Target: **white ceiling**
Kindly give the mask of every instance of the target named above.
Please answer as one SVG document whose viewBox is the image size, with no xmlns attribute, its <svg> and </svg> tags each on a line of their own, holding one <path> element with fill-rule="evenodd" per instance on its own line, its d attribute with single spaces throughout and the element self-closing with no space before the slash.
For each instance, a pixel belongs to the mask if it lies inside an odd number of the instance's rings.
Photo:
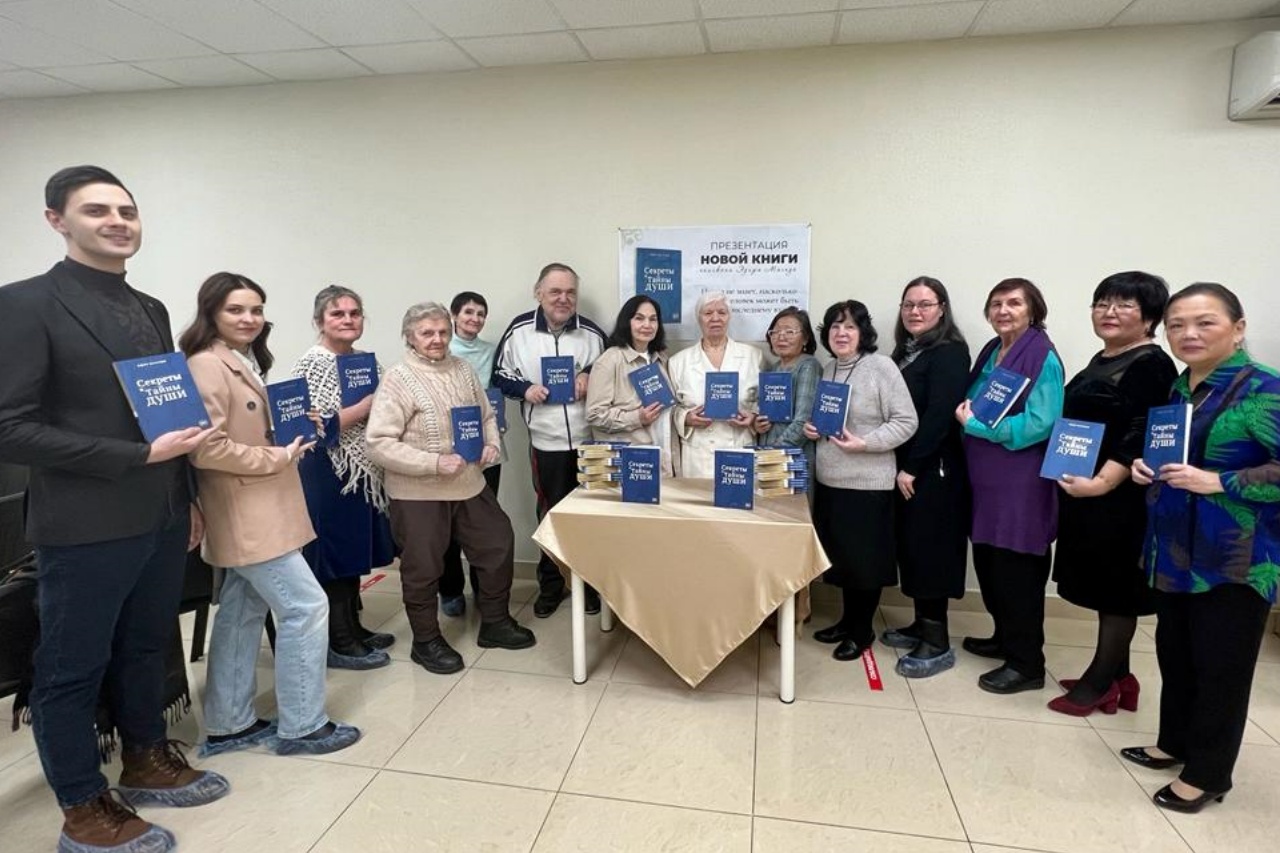
<svg viewBox="0 0 1280 853">
<path fill-rule="evenodd" d="M 825 0 L 0 0 L 0 99 L 204 86 L 226 86 L 386 74 L 460 71 L 483 67 L 687 56 L 713 53 L 858 43 L 913 41 L 1141 25 L 1203 22 L 1280 15 L 1280 0 Z"/>
</svg>

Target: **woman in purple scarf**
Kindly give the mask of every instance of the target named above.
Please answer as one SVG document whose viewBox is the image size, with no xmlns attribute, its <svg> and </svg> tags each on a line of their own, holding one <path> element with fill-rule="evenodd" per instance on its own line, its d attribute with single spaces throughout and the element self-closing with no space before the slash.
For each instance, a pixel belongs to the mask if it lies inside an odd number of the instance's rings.
<svg viewBox="0 0 1280 853">
<path fill-rule="evenodd" d="M 1041 291 L 1029 279 L 1011 278 L 997 283 L 988 296 L 984 313 L 997 334 L 980 352 L 971 371 L 968 397 L 955 411 L 964 431 L 963 440 L 973 499 L 971 537 L 975 567 L 983 600 L 996 625 L 992 638 L 965 637 L 962 647 L 971 653 L 1005 662 L 979 677 L 979 687 L 991 693 L 1006 694 L 1044 688 L 1044 590 L 1051 569 L 1050 546 L 1056 537 L 1057 495 L 1055 483 L 1039 477 L 1045 446 L 1063 406 L 1064 368 L 1043 326 L 1048 310 Z M 1031 380 L 1005 416 L 992 427 L 973 417 L 970 401 L 981 395 L 996 365 Z"/>
</svg>

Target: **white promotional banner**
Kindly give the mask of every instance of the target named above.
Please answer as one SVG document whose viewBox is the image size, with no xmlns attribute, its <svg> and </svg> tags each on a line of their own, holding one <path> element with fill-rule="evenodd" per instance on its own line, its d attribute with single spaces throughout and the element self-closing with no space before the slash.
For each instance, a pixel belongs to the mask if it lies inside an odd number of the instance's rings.
<svg viewBox="0 0 1280 853">
<path fill-rule="evenodd" d="M 714 290 L 727 293 L 732 308 L 730 337 L 745 342 L 762 342 L 772 317 L 790 304 L 808 310 L 810 283 L 810 226 L 806 224 L 769 225 L 643 227 L 619 229 L 619 304 L 641 292 L 659 304 L 669 340 L 695 341 L 700 335 L 694 311 L 700 295 Z"/>
</svg>

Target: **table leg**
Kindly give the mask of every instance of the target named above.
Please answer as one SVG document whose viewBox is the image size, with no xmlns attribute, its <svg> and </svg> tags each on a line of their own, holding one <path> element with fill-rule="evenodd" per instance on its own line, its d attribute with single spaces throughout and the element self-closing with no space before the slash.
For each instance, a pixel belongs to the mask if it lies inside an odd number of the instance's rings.
<svg viewBox="0 0 1280 853">
<path fill-rule="evenodd" d="M 779 697 L 782 702 L 788 704 L 793 703 L 795 696 L 795 595 L 787 598 L 782 604 L 778 613 L 777 627 L 780 644 L 780 656 Z"/>
<path fill-rule="evenodd" d="M 585 593 L 584 582 L 579 575 L 571 573 L 571 610 L 573 683 L 582 684 L 587 681 L 585 646 Z"/>
<path fill-rule="evenodd" d="M 614 623 L 612 610 L 602 597 L 601 602 L 600 621 L 601 631 L 607 633 L 611 632 L 614 628 Z"/>
</svg>

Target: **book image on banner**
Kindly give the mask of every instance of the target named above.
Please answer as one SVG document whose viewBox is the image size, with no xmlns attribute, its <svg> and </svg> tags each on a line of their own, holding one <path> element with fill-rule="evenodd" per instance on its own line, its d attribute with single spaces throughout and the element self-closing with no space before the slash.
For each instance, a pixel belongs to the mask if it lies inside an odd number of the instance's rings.
<svg viewBox="0 0 1280 853">
<path fill-rule="evenodd" d="M 266 385 L 268 408 L 276 446 L 287 446 L 300 436 L 305 444 L 316 440 L 319 436 L 317 425 L 307 416 L 312 407 L 308 386 L 305 378 L 298 377 Z"/>
<path fill-rule="evenodd" d="M 470 463 L 479 462 L 484 448 L 481 407 L 477 405 L 452 407 L 450 411 L 450 417 L 453 434 L 453 451 Z"/>
<path fill-rule="evenodd" d="M 545 356 L 541 357 L 542 383 L 550 393 L 545 403 L 566 405 L 574 402 L 575 392 L 575 368 L 573 356 Z"/>
<path fill-rule="evenodd" d="M 735 371 L 712 371 L 705 374 L 704 416 L 712 420 L 730 420 L 739 413 L 739 374 Z"/>
<path fill-rule="evenodd" d="M 718 507 L 749 510 L 753 508 L 755 479 L 754 469 L 755 463 L 755 452 L 750 450 L 715 449 L 714 454 L 714 474 L 713 485 L 714 505 Z"/>
<path fill-rule="evenodd" d="M 374 393 L 378 385 L 379 379 L 377 363 L 375 354 L 370 352 L 359 352 L 337 355 L 336 362 L 339 377 L 340 397 L 340 404 L 344 408 L 354 405 Z"/>
<path fill-rule="evenodd" d="M 660 503 L 660 483 L 662 468 L 660 447 L 645 445 L 634 445 L 621 448 L 620 453 L 621 483 L 621 498 L 623 502 L 655 504 Z"/>
<path fill-rule="evenodd" d="M 971 402 L 971 412 L 973 417 L 990 428 L 994 428 L 1007 414 L 1022 393 L 1030 383 L 1030 379 L 996 365 Z"/>
<path fill-rule="evenodd" d="M 206 428 L 210 426 L 210 418 L 191 376 L 185 356 L 179 351 L 119 361 L 113 364 L 115 372 L 145 439 L 150 442 L 167 432 L 194 427 Z"/>
<path fill-rule="evenodd" d="M 665 408 L 675 405 L 675 398 L 671 388 L 661 370 L 659 363 L 654 362 L 629 372 L 628 377 L 639 397 L 643 408 L 656 402 Z"/>
<path fill-rule="evenodd" d="M 505 433 L 507 428 L 506 415 L 506 399 L 499 388 L 488 388 L 485 393 L 494 412 L 497 425 L 500 433 Z"/>
<path fill-rule="evenodd" d="M 1190 426 L 1192 417 L 1192 404 L 1173 404 L 1151 408 L 1148 413 L 1144 446 L 1142 456 L 1143 461 L 1158 477 L 1160 466 L 1167 464 L 1184 464 L 1188 463 Z"/>
<path fill-rule="evenodd" d="M 651 298 L 658 306 L 663 323 L 674 324 L 682 323 L 682 251 L 677 249 L 637 247 L 635 251 L 636 270 L 635 275 L 635 293 Z"/>
<path fill-rule="evenodd" d="M 841 436 L 845 428 L 850 396 L 850 386 L 844 383 L 827 380 L 820 380 L 817 387 L 810 421 L 820 436 Z"/>
<path fill-rule="evenodd" d="M 1104 424 L 1093 422 L 1058 418 L 1055 423 L 1045 453 L 1040 472 L 1040 477 L 1052 480 L 1060 480 L 1065 474 L 1074 477 L 1090 478 L 1094 476 L 1105 428 Z"/>
<path fill-rule="evenodd" d="M 761 372 L 759 376 L 759 414 L 774 423 L 790 423 L 794 417 L 794 377 L 792 373 L 784 371 Z"/>
</svg>

